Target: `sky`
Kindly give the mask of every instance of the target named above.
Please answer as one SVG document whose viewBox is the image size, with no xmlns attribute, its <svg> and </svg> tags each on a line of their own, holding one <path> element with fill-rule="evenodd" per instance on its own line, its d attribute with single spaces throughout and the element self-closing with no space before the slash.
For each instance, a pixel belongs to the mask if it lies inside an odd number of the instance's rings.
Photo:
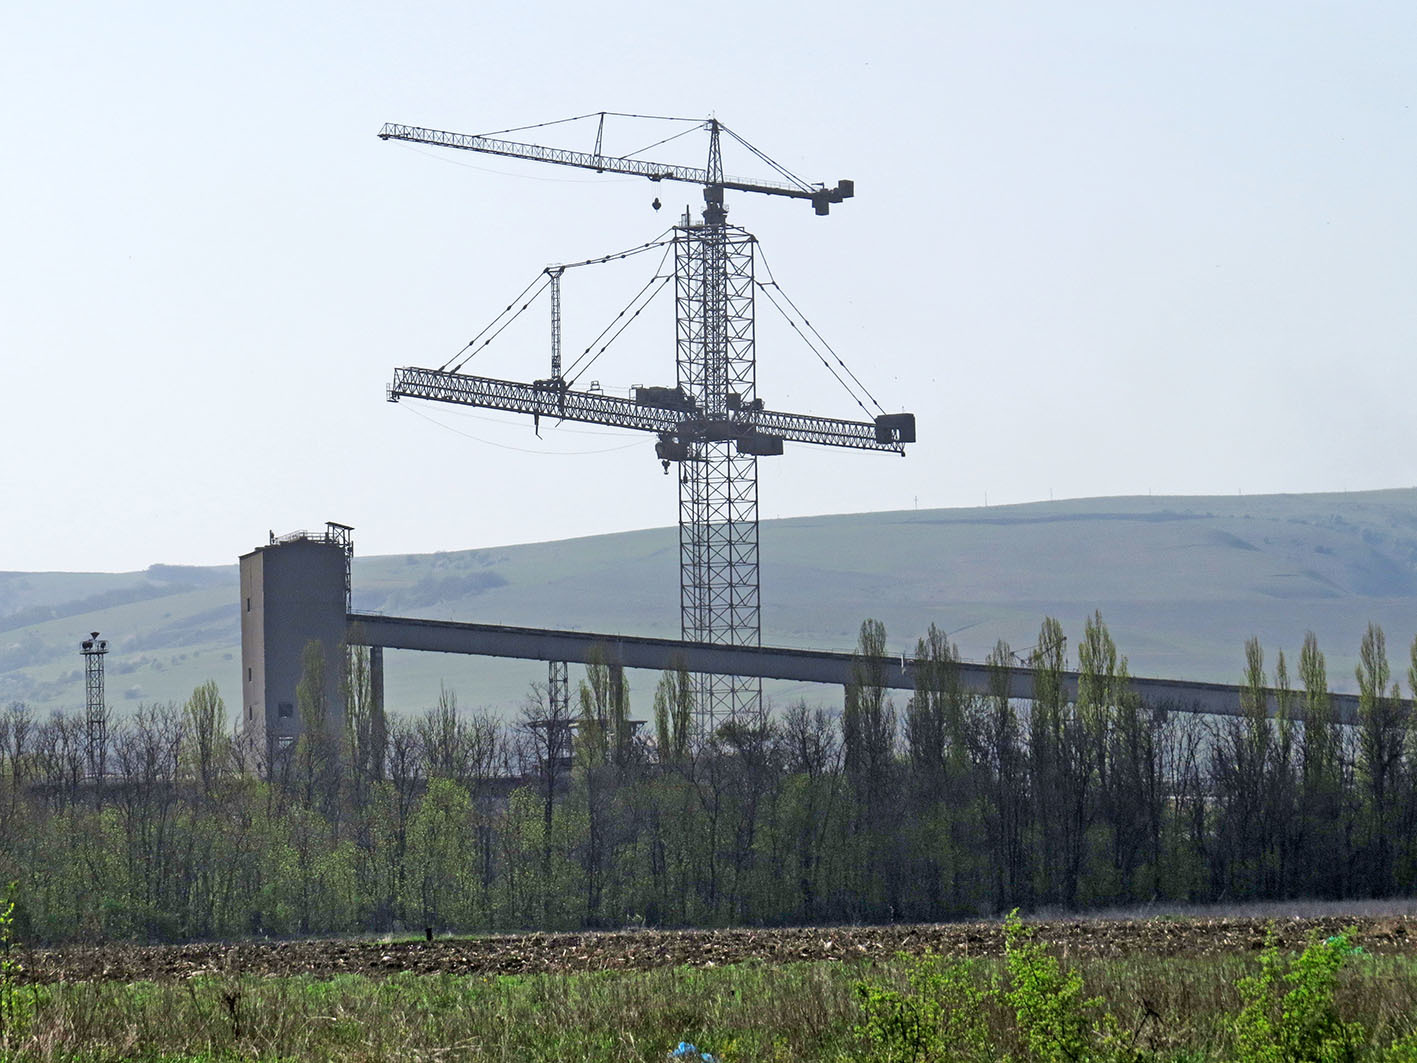
<svg viewBox="0 0 1417 1063">
<path fill-rule="evenodd" d="M 275 533 L 347 522 L 363 555 L 463 549 L 673 524 L 676 486 L 653 458 L 653 437 L 583 426 L 533 428 L 514 416 L 383 397 L 395 366 L 441 366 L 549 264 L 590 258 L 658 238 L 699 195 L 698 189 L 378 140 L 387 120 L 475 134 L 601 110 L 718 119 L 809 181 L 855 180 L 857 196 L 822 219 L 797 200 L 730 194 L 730 220 L 755 234 L 774 278 L 887 410 L 916 413 L 920 442 L 905 457 L 799 445 L 760 463 L 760 516 L 1007 504 L 1065 497 L 1361 490 L 1417 484 L 1410 413 L 1417 390 L 1417 197 L 1417 8 L 1409 3 L 800 3 L 278 4 L 66 3 L 11 5 L 0 21 L 6 142 L 0 172 L 0 371 L 0 570 L 134 570 L 153 564 L 226 564 Z M 758 304 L 758 390 L 769 408 L 850 418 L 858 407 L 767 304 Z M 565 278 L 565 349 L 578 354 L 655 272 L 644 256 Z M 594 367 L 605 391 L 673 382 L 673 307 L 661 295 Z M 485 375 L 530 381 L 549 372 L 549 313 L 543 297 L 466 368 Z M 635 151 L 667 134 L 662 123 L 608 120 L 606 153 Z M 526 131 L 526 140 L 590 150 L 596 128 L 587 122 Z M 695 132 L 643 157 L 702 166 L 707 140 Z M 760 162 L 727 147 L 726 170 L 767 177 Z"/>
</svg>

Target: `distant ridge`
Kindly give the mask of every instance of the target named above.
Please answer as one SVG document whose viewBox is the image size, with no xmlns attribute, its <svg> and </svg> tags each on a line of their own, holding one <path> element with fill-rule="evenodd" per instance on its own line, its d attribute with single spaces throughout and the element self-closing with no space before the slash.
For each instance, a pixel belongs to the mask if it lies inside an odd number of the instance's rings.
<svg viewBox="0 0 1417 1063">
<path fill-rule="evenodd" d="M 1240 676 L 1245 638 L 1258 634 L 1271 658 L 1281 648 L 1293 661 L 1307 629 L 1317 632 L 1335 689 L 1352 690 L 1357 646 L 1370 620 L 1384 626 L 1394 676 L 1406 683 L 1408 650 L 1417 631 L 1417 488 L 1356 493 L 1252 496 L 1138 496 L 1050 501 L 1005 506 L 800 517 L 762 523 L 763 640 L 770 644 L 849 650 L 865 616 L 885 622 L 892 650 L 907 651 L 932 622 L 949 632 L 967 658 L 983 658 L 1000 638 L 1021 652 L 1032 645 L 1043 616 L 1055 615 L 1074 639 L 1086 617 L 1100 610 L 1134 673 L 1229 682 Z M 80 706 L 83 696 L 77 640 L 92 629 L 109 636 L 108 696 L 118 714 L 142 702 L 182 701 L 202 680 L 216 678 L 233 712 L 240 671 L 235 564 L 209 567 L 155 565 L 134 574 L 0 572 L 0 703 L 23 701 L 39 712 Z M 677 633 L 677 532 L 665 528 L 548 542 L 419 555 L 355 557 L 355 608 L 395 614 L 671 636 Z M 434 700 L 441 681 L 456 689 L 461 704 L 513 711 L 540 672 L 534 666 L 391 653 L 388 672 L 390 707 L 419 712 Z M 779 687 L 774 700 L 800 696 L 836 703 L 838 691 Z M 647 698 L 651 678 L 631 676 L 632 693 Z"/>
</svg>

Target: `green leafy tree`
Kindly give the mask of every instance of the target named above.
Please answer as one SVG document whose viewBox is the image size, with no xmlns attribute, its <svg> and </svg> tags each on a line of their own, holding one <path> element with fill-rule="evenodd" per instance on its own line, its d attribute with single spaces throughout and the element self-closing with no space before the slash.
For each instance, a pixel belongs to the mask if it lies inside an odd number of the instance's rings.
<svg viewBox="0 0 1417 1063">
<path fill-rule="evenodd" d="M 896 714 L 885 684 L 886 629 L 879 620 L 868 619 L 862 623 L 847 685 L 842 719 L 845 773 L 854 798 L 853 841 L 858 876 L 854 899 L 864 915 L 891 916 L 897 904 L 901 879 L 899 861 L 889 855 L 895 840 L 889 826 L 894 818 L 897 777 L 895 757 Z"/>
<path fill-rule="evenodd" d="M 1306 888 L 1325 897 L 1339 896 L 1349 861 L 1348 834 L 1341 825 L 1344 787 L 1341 759 L 1341 736 L 1328 687 L 1325 658 L 1311 630 L 1305 636 L 1298 664 L 1302 688 L 1303 724 L 1299 755 L 1300 791 L 1298 813 L 1298 845 L 1306 871 Z"/>
<path fill-rule="evenodd" d="M 362 803 L 369 783 L 382 781 L 387 741 L 387 723 L 381 698 L 374 681 L 370 648 L 362 645 L 349 645 L 346 652 L 343 686 L 346 710 L 345 723 L 345 742 L 356 790 L 355 803 Z"/>
<path fill-rule="evenodd" d="M 331 715 L 326 682 L 326 657 L 324 645 L 318 640 L 310 640 L 302 651 L 302 672 L 296 688 L 296 699 L 301 728 L 295 744 L 291 767 L 294 785 L 306 808 L 320 807 L 332 816 L 338 807 L 340 766 L 337 733 Z"/>
<path fill-rule="evenodd" d="M 1031 878 L 1025 841 L 1025 829 L 1028 817 L 1028 773 L 1017 716 L 1013 707 L 1011 673 L 1014 656 L 1007 643 L 1000 640 L 987 658 L 989 671 L 986 732 L 988 744 L 985 756 L 989 799 L 987 803 L 995 910 L 1001 910 L 1027 901 Z"/>
<path fill-rule="evenodd" d="M 226 710 L 215 681 L 209 680 L 194 689 L 193 693 L 184 706 L 184 730 L 185 758 L 189 764 L 191 773 L 204 799 L 211 800 L 226 766 L 229 740 L 226 735 Z"/>
<path fill-rule="evenodd" d="M 1409 708 L 1400 698 L 1397 683 L 1389 686 L 1390 672 L 1382 627 L 1370 623 L 1361 643 L 1359 664 L 1355 670 L 1359 688 L 1358 733 L 1359 770 L 1364 790 L 1367 862 L 1367 891 L 1374 896 L 1385 896 L 1394 889 L 1392 832 L 1395 826 Z"/>
<path fill-rule="evenodd" d="M 681 661 L 674 667 L 665 671 L 660 678 L 655 692 L 653 705 L 658 754 L 661 764 L 670 764 L 682 761 L 687 754 L 692 736 L 694 697 L 692 678 Z"/>
<path fill-rule="evenodd" d="M 895 726 L 894 709 L 886 689 L 883 662 L 886 652 L 886 631 L 879 620 L 869 619 L 862 623 L 857 646 L 852 662 L 852 678 L 847 687 L 843 723 L 846 771 L 861 804 L 870 813 L 879 809 L 887 796 L 894 762 Z"/>
<path fill-rule="evenodd" d="M 1036 645 L 1029 658 L 1033 673 L 1033 697 L 1029 714 L 1029 746 L 1038 850 L 1036 895 L 1046 903 L 1063 904 L 1061 889 L 1064 879 L 1064 840 L 1067 834 L 1068 782 L 1072 770 L 1073 740 L 1070 734 L 1071 715 L 1063 682 L 1063 674 L 1066 669 L 1066 639 L 1061 623 L 1047 616 L 1042 623 Z"/>
<path fill-rule="evenodd" d="M 1266 857 L 1270 841 L 1267 819 L 1268 798 L 1266 790 L 1272 768 L 1272 734 L 1268 714 L 1268 689 L 1263 650 L 1257 637 L 1252 637 L 1245 643 L 1245 670 L 1240 692 L 1241 716 L 1218 723 L 1211 759 L 1212 784 L 1217 810 L 1217 827 L 1211 853 L 1213 881 L 1223 890 L 1232 890 L 1243 896 L 1260 896 L 1272 882 Z"/>
</svg>

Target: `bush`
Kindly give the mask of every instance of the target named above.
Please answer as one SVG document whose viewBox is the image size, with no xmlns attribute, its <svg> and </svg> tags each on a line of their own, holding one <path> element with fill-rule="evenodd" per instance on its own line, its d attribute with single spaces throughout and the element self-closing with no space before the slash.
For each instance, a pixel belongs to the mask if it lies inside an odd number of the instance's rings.
<svg viewBox="0 0 1417 1063">
<path fill-rule="evenodd" d="M 1075 970 L 1064 972 L 1056 958 L 1050 955 L 1033 938 L 1032 930 L 1023 926 L 1015 909 L 1005 920 L 1006 966 L 1010 985 L 1004 996 L 1016 1016 L 1019 1037 L 1029 1059 L 1048 1063 L 1068 1063 L 1079 1060 L 1119 1060 L 1136 1058 L 1136 1054 L 1123 1044 L 1115 1017 L 1105 1009 L 1101 998 L 1083 998 L 1083 977 Z"/>
<path fill-rule="evenodd" d="M 923 1063 L 942 1059 L 987 1061 L 996 1058 L 991 1049 L 983 1010 L 990 994 L 980 986 L 969 961 L 950 962 L 930 952 L 918 957 L 898 956 L 906 966 L 905 977 L 908 988 L 905 992 L 877 983 L 861 981 L 854 987 L 865 1017 L 852 1030 L 864 1044 L 866 1059 L 883 1063 Z"/>
<path fill-rule="evenodd" d="M 1272 932 L 1260 957 L 1260 970 L 1255 976 L 1239 979 L 1236 984 L 1244 1004 L 1234 1028 L 1238 1063 L 1341 1063 L 1358 1059 L 1368 1034 L 1361 1023 L 1342 1021 L 1333 1002 L 1338 972 L 1353 951 L 1345 934 L 1324 941 L 1312 933 L 1304 951 L 1293 961 L 1281 960 Z M 1400 1043 L 1392 1048 L 1401 1052 Z"/>
</svg>

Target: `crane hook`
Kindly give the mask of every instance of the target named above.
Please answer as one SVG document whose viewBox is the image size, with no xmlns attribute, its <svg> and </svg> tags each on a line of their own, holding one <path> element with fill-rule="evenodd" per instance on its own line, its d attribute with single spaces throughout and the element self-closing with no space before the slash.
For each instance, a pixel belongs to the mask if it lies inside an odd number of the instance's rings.
<svg viewBox="0 0 1417 1063">
<path fill-rule="evenodd" d="M 663 205 L 660 200 L 657 196 L 652 202 L 652 207 L 655 211 L 659 211 Z"/>
</svg>

